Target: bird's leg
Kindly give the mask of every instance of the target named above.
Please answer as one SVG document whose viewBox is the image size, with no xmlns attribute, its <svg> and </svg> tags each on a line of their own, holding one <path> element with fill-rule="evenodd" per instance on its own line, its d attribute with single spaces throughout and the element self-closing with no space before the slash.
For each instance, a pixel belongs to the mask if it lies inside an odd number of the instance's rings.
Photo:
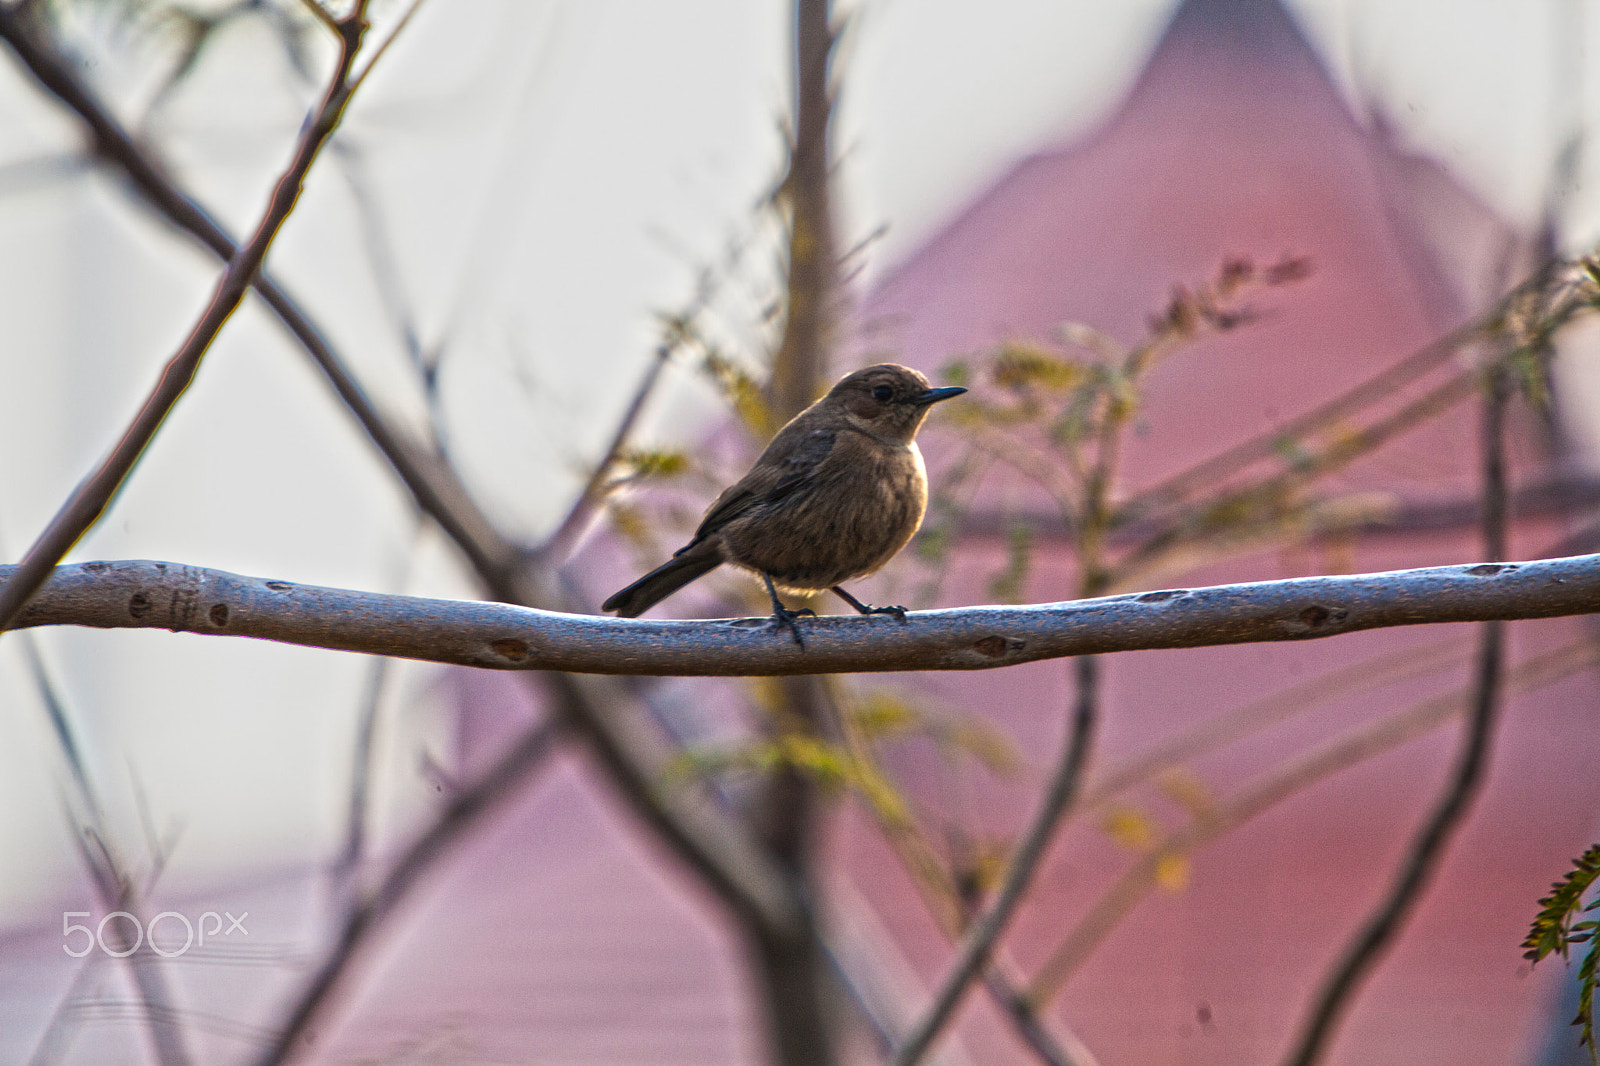
<svg viewBox="0 0 1600 1066">
<path fill-rule="evenodd" d="M 873 606 L 865 604 L 858 600 L 841 586 L 833 586 L 830 590 L 843 599 L 861 615 L 893 615 L 902 623 L 906 622 L 906 608 L 902 606 Z"/>
<path fill-rule="evenodd" d="M 788 630 L 803 651 L 805 642 L 794 619 L 805 616 L 815 616 L 815 612 L 809 608 L 794 610 L 786 608 L 779 598 L 771 577 L 763 571 L 762 576 L 774 609 L 773 620 L 777 626 Z"/>
</svg>

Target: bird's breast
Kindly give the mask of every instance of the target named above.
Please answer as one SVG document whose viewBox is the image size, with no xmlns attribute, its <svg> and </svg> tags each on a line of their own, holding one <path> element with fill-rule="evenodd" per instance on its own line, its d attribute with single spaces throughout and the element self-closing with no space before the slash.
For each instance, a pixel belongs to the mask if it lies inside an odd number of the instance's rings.
<svg viewBox="0 0 1600 1066">
<path fill-rule="evenodd" d="M 730 524 L 722 533 L 730 561 L 770 574 L 779 585 L 794 591 L 820 590 L 874 572 L 907 545 L 921 523 L 927 505 L 927 479 L 922 457 L 916 445 L 888 445 L 852 432 L 842 436 L 831 452 L 806 481 L 788 494 Z"/>
</svg>

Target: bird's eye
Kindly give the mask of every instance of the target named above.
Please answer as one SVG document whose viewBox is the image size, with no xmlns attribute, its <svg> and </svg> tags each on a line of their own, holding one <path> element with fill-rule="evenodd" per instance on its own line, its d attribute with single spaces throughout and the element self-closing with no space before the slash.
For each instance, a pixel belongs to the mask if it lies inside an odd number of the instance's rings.
<svg viewBox="0 0 1600 1066">
<path fill-rule="evenodd" d="M 874 399 L 880 403 L 886 403 L 893 397 L 893 389 L 889 386 L 880 384 L 873 389 L 872 394 Z"/>
</svg>

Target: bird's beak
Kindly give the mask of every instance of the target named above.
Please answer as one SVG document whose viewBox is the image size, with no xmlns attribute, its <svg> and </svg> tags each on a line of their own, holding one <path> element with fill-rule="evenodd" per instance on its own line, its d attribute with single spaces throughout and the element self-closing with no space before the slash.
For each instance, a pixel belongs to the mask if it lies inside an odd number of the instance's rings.
<svg viewBox="0 0 1600 1066">
<path fill-rule="evenodd" d="M 926 406 L 964 394 L 968 389 L 961 387 L 943 387 L 928 390 L 915 398 L 912 402 L 918 406 Z"/>
</svg>

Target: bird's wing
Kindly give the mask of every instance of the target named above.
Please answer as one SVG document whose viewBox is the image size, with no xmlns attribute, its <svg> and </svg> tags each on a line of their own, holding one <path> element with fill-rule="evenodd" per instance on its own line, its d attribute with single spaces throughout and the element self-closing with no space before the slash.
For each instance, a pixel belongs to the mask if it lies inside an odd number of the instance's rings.
<svg viewBox="0 0 1600 1066">
<path fill-rule="evenodd" d="M 834 429 L 819 428 L 807 432 L 780 461 L 773 462 L 769 457 L 778 443 L 776 439 L 746 476 L 723 492 L 708 510 L 690 544 L 679 552 L 683 552 L 752 508 L 781 500 L 806 482 L 832 451 L 838 434 Z"/>
</svg>

